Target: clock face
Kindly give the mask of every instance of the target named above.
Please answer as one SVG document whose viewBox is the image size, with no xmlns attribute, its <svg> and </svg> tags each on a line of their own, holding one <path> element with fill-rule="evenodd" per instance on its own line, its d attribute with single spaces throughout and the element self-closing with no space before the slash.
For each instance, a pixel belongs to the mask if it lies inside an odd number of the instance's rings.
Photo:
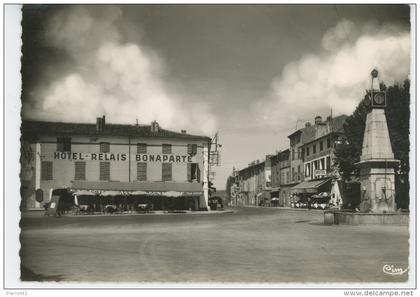
<svg viewBox="0 0 420 297">
<path fill-rule="evenodd" d="M 384 104 L 385 100 L 384 94 L 380 93 L 378 93 L 374 95 L 374 103 L 378 105 L 380 105 Z"/>
</svg>

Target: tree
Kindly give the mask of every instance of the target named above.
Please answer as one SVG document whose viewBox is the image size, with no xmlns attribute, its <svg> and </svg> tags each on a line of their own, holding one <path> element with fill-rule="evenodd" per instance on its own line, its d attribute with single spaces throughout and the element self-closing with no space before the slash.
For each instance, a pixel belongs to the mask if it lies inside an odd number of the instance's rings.
<svg viewBox="0 0 420 297">
<path fill-rule="evenodd" d="M 409 182 L 408 178 L 409 174 L 409 146 L 410 98 L 410 81 L 407 80 L 401 85 L 396 84 L 388 88 L 381 83 L 381 89 L 387 91 L 387 105 L 385 110 L 392 147 L 395 158 L 401 161 L 401 165 L 396 174 L 396 199 L 398 208 L 408 208 L 408 204 Z M 358 178 L 360 173 L 355 163 L 359 162 L 362 150 L 363 140 L 366 121 L 366 115 L 369 111 L 366 103 L 369 98 L 369 93 L 367 90 L 364 100 L 361 101 L 351 116 L 346 121 L 343 127 L 347 143 L 336 146 L 336 164 L 343 179 L 348 181 L 353 177 Z"/>
</svg>

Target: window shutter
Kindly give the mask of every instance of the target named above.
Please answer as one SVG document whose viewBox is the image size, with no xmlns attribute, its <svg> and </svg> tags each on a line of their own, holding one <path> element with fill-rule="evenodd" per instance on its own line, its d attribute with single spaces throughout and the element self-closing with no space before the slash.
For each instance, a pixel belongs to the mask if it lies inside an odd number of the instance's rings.
<svg viewBox="0 0 420 297">
<path fill-rule="evenodd" d="M 75 180 L 85 180 L 86 178 L 86 163 L 84 162 L 75 162 Z"/>
<path fill-rule="evenodd" d="M 198 165 L 198 162 L 196 168 L 197 168 L 197 172 L 196 177 L 197 177 L 197 181 L 200 182 L 201 176 L 200 169 Z"/>
<path fill-rule="evenodd" d="M 63 142 L 57 142 L 57 146 L 56 150 L 60 152 L 63 152 L 64 151 Z"/>
<path fill-rule="evenodd" d="M 110 163 L 108 162 L 100 162 L 100 180 L 102 180 L 106 181 L 110 180 Z"/>
<path fill-rule="evenodd" d="M 147 152 L 147 144 L 145 143 L 138 143 L 137 146 L 137 153 L 140 154 L 146 154 Z"/>
<path fill-rule="evenodd" d="M 71 139 L 69 138 L 65 138 L 64 141 L 63 146 L 63 150 L 67 152 L 70 152 L 71 150 Z"/>
<path fill-rule="evenodd" d="M 110 144 L 106 142 L 102 142 L 101 144 L 100 142 L 100 152 L 103 153 L 109 153 L 110 151 Z"/>
<path fill-rule="evenodd" d="M 147 179 L 147 163 L 141 162 L 142 163 L 137 163 L 137 180 L 142 181 L 146 181 Z"/>
<path fill-rule="evenodd" d="M 172 164 L 170 163 L 162 163 L 162 180 L 165 181 L 171 181 L 172 179 Z"/>
<path fill-rule="evenodd" d="M 189 181 L 193 180 L 191 178 L 191 163 L 187 163 L 187 180 Z"/>
<path fill-rule="evenodd" d="M 191 155 L 193 152 L 192 144 L 188 144 L 187 147 L 187 153 Z"/>
<path fill-rule="evenodd" d="M 171 148 L 171 144 L 162 144 L 162 153 L 165 154 L 171 154 L 172 152 Z"/>
<path fill-rule="evenodd" d="M 57 140 L 57 151 L 64 152 L 70 152 L 71 150 L 71 138 L 67 137 L 58 137 Z"/>
<path fill-rule="evenodd" d="M 41 179 L 44 180 L 52 180 L 53 178 L 53 162 L 49 161 L 43 161 L 41 164 Z"/>
</svg>

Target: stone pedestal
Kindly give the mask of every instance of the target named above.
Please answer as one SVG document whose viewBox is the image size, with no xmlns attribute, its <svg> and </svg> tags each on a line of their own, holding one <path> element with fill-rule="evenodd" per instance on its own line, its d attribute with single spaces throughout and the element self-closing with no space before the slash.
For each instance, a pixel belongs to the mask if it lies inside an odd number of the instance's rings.
<svg viewBox="0 0 420 297">
<path fill-rule="evenodd" d="M 396 212 L 395 195 L 395 171 L 394 167 L 398 164 L 398 161 L 384 159 L 382 160 L 369 161 L 357 164 L 360 166 L 361 197 L 360 212 Z"/>
<path fill-rule="evenodd" d="M 361 199 L 360 212 L 373 212 L 380 213 L 396 211 L 395 196 L 395 168 L 399 165 L 399 161 L 394 159 L 384 109 L 374 109 L 367 115 L 361 160 L 357 165 L 360 169 L 361 195 Z"/>
<path fill-rule="evenodd" d="M 388 129 L 385 113 L 385 109 L 373 109 L 366 115 L 366 123 L 362 150 L 361 161 L 373 160 L 378 159 L 387 159 L 394 160 L 394 156 L 391 145 Z"/>
</svg>

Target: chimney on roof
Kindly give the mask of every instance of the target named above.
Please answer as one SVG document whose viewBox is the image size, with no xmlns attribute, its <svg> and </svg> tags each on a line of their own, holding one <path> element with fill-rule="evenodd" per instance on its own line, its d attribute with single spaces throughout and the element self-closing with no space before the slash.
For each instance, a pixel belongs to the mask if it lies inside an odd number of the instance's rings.
<svg viewBox="0 0 420 297">
<path fill-rule="evenodd" d="M 159 132 L 159 125 L 157 121 L 155 119 L 151 124 L 151 131 L 152 133 L 156 133 Z"/>
<path fill-rule="evenodd" d="M 315 119 L 315 125 L 319 125 L 322 124 L 322 117 L 320 116 L 316 116 Z"/>
<path fill-rule="evenodd" d="M 96 131 L 98 132 L 102 132 L 104 130 L 105 122 L 105 116 L 101 117 L 97 117 L 96 120 Z"/>
<path fill-rule="evenodd" d="M 311 125 L 311 123 L 310 122 L 306 122 L 305 124 L 305 128 L 312 126 Z"/>
<path fill-rule="evenodd" d="M 186 134 L 186 130 L 181 130 L 182 135 L 183 134 Z"/>
</svg>

